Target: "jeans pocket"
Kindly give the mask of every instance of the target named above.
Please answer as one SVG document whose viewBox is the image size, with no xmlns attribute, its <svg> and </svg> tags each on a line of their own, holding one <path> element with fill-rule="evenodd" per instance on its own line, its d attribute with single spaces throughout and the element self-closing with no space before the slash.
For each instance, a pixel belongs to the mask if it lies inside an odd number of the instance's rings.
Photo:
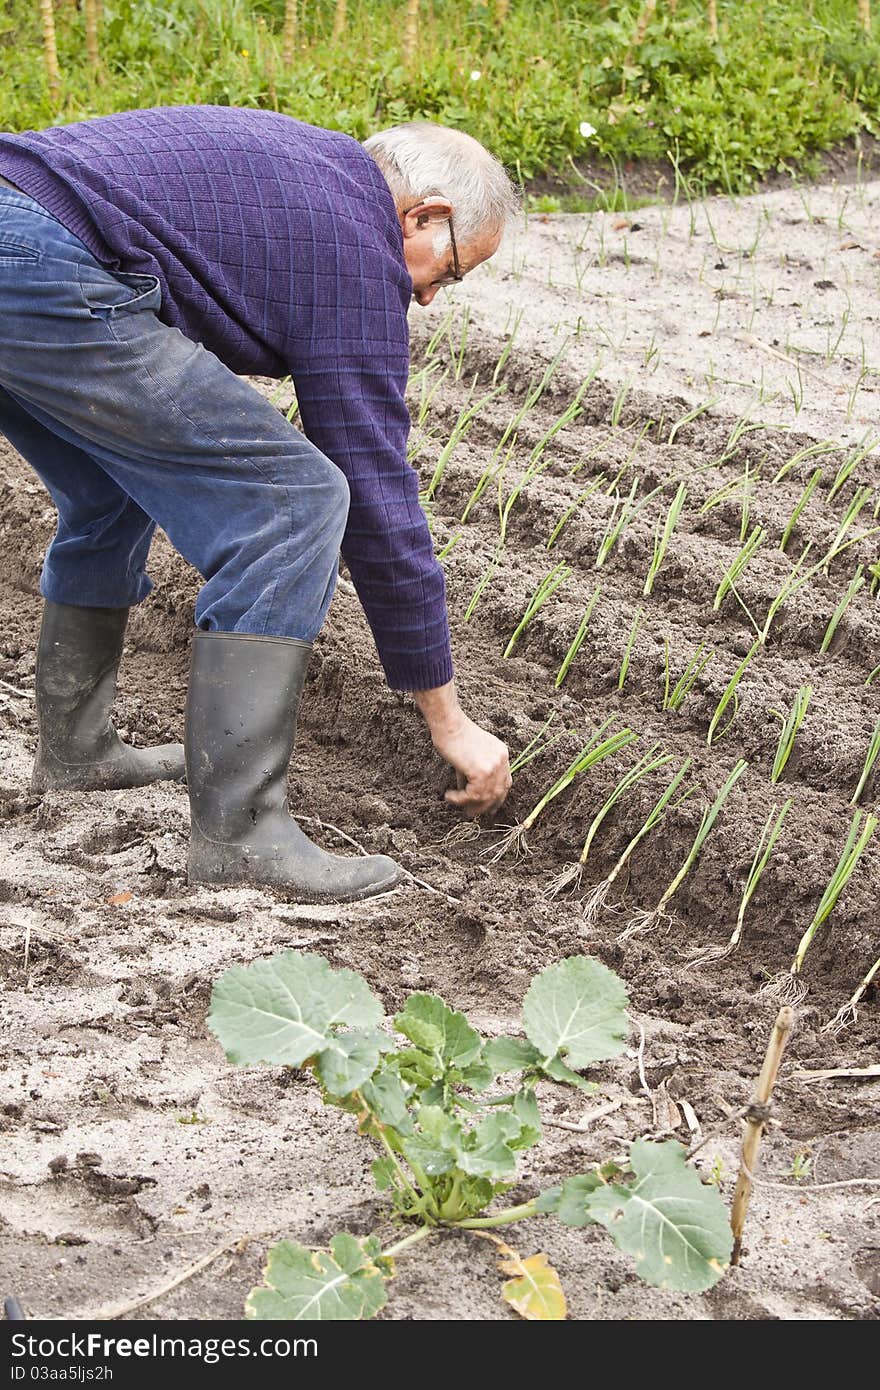
<svg viewBox="0 0 880 1390">
<path fill-rule="evenodd" d="M 105 318 L 144 309 L 156 312 L 161 304 L 161 289 L 158 279 L 151 275 L 104 270 L 96 265 L 80 268 L 80 284 L 87 307 L 95 317 Z"/>
<path fill-rule="evenodd" d="M 40 252 L 32 247 L 5 239 L 0 231 L 0 267 L 10 262 L 26 262 L 31 263 L 39 261 L 41 257 Z"/>
</svg>

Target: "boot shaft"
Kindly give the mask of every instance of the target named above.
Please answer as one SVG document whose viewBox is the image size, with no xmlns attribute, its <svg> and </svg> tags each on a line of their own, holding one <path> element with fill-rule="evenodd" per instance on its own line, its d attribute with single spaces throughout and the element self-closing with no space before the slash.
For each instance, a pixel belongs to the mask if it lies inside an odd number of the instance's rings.
<svg viewBox="0 0 880 1390">
<path fill-rule="evenodd" d="M 287 809 L 287 772 L 294 745 L 299 704 L 312 646 L 294 639 L 269 638 L 237 633 L 197 632 L 194 638 L 186 722 L 185 749 L 193 825 L 212 840 L 230 843 L 259 837 L 259 821 Z"/>
</svg>

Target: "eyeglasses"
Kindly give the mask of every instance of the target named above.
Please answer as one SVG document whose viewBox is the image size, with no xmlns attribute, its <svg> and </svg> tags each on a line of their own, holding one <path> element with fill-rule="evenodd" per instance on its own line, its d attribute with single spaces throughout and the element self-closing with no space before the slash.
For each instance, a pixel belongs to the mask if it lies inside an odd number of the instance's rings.
<svg viewBox="0 0 880 1390">
<path fill-rule="evenodd" d="M 442 287 L 462 282 L 464 278 L 459 258 L 454 230 L 452 214 L 447 219 L 449 226 L 449 231 L 453 262 L 453 270 L 431 282 L 431 286 Z M 404 215 L 414 210 L 414 208 L 404 209 Z M 426 221 L 428 214 L 424 214 Z"/>
<path fill-rule="evenodd" d="M 464 278 L 459 259 L 454 231 L 452 215 L 447 218 L 449 226 L 450 240 L 453 259 L 453 271 L 433 281 L 432 285 L 441 287 L 461 282 Z"/>
</svg>

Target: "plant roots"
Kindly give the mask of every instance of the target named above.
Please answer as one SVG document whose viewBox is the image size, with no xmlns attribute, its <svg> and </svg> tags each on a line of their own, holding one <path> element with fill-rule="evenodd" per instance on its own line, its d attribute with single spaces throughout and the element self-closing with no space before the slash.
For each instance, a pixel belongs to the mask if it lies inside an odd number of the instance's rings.
<svg viewBox="0 0 880 1390">
<path fill-rule="evenodd" d="M 762 986 L 758 992 L 759 997 L 771 998 L 785 1004 L 796 1006 L 802 1002 L 808 991 L 808 987 L 798 975 L 785 971 L 778 974 Z"/>
<path fill-rule="evenodd" d="M 567 889 L 571 888 L 573 894 L 580 885 L 583 873 L 583 864 L 579 861 L 567 866 L 544 890 L 544 897 L 554 898 L 561 895 Z"/>
<path fill-rule="evenodd" d="M 650 911 L 637 910 L 633 915 L 627 925 L 617 938 L 619 944 L 638 934 L 648 931 L 652 931 L 658 927 L 664 922 L 668 923 L 672 920 L 670 914 L 657 908 Z"/>
<path fill-rule="evenodd" d="M 846 1003 L 830 1021 L 823 1026 L 822 1031 L 827 1033 L 838 1034 L 858 1020 L 858 1007 L 850 1003 Z"/>
<path fill-rule="evenodd" d="M 497 863 L 512 850 L 517 860 L 521 860 L 531 853 L 526 844 L 524 826 L 516 825 L 500 831 L 500 839 L 492 846 L 483 852 L 483 857 L 488 858 L 490 862 Z"/>
</svg>

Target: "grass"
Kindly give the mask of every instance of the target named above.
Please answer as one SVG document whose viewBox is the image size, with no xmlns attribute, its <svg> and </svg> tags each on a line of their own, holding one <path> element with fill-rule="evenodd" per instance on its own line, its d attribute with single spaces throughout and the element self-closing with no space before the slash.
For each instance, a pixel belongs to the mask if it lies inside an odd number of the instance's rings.
<svg viewBox="0 0 880 1390">
<path fill-rule="evenodd" d="M 718 40 L 710 37 L 703 0 L 655 6 L 640 29 L 645 7 L 637 0 L 536 5 L 514 0 L 503 23 L 496 20 L 494 5 L 441 0 L 422 6 L 415 60 L 404 61 L 401 0 L 369 0 L 349 8 L 343 33 L 333 37 L 335 0 L 312 0 L 300 6 L 298 50 L 290 67 L 282 62 L 283 0 L 108 0 L 100 33 L 100 69 L 93 76 L 86 61 L 82 12 L 74 4 L 55 7 L 61 75 L 60 102 L 49 100 L 36 4 L 11 0 L 0 10 L 0 37 L 15 59 L 2 65 L 0 109 L 8 129 L 27 129 L 133 107 L 200 102 L 269 108 L 363 138 L 382 126 L 420 116 L 469 130 L 524 179 L 552 169 L 564 172 L 586 157 L 612 173 L 611 205 L 633 206 L 620 194 L 620 164 L 636 158 L 657 161 L 675 173 L 676 189 L 690 193 L 703 187 L 737 193 L 772 171 L 811 166 L 815 153 L 875 124 L 880 95 L 880 43 L 859 29 L 855 0 L 788 0 L 742 5 L 726 0 L 718 5 Z M 583 175 L 578 189 L 586 200 L 599 189 Z"/>
</svg>

